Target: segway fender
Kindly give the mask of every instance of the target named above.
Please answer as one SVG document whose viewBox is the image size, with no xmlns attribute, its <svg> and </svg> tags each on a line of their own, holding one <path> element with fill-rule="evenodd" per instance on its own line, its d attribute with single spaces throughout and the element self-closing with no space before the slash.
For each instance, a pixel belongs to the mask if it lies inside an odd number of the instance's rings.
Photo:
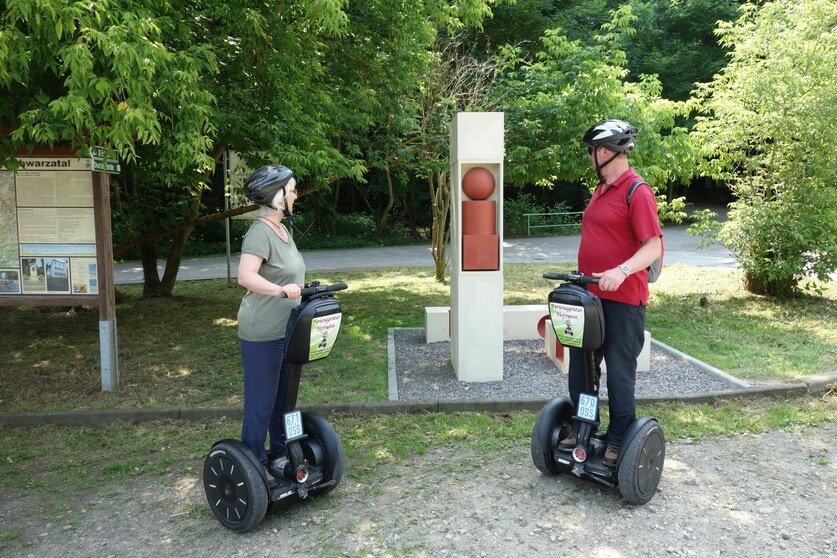
<svg viewBox="0 0 837 558">
<path fill-rule="evenodd" d="M 248 446 L 247 446 L 239 440 L 231 439 L 223 439 L 215 442 L 210 451 L 210 455 L 217 445 L 224 443 L 234 446 L 247 456 L 252 463 L 254 467 L 260 474 L 267 487 L 268 481 L 264 466 L 260 461 L 253 453 Z"/>
<path fill-rule="evenodd" d="M 657 422 L 654 418 L 645 416 L 647 417 L 640 417 L 633 421 L 622 437 L 621 447 L 624 448 L 628 446 L 633 439 L 646 423 L 651 422 Z M 620 451 L 617 459 L 616 470 L 618 470 L 625 452 L 624 451 Z"/>
<path fill-rule="evenodd" d="M 644 417 L 635 422 L 623 438 L 617 465 L 617 479 L 620 491 L 625 500 L 632 505 L 643 505 L 650 501 L 656 492 L 663 470 L 665 458 L 665 437 L 661 427 L 657 421 L 649 417 Z"/>
<path fill-rule="evenodd" d="M 631 424 L 622 436 L 622 443 L 620 447 L 624 448 L 628 446 L 644 425 L 649 422 L 658 422 L 653 417 L 640 417 L 631 423 Z M 620 450 L 619 455 L 616 459 L 616 469 L 618 472 L 619 467 L 622 463 L 622 457 L 626 453 Z"/>
<path fill-rule="evenodd" d="M 553 460 L 553 451 L 557 447 L 562 435 L 569 432 L 562 432 L 563 429 L 570 430 L 569 423 L 574 411 L 574 406 L 569 398 L 561 396 L 552 399 L 546 403 L 537 416 L 531 439 L 531 456 L 536 467 L 543 473 L 549 475 L 554 475 L 566 470 Z"/>
<path fill-rule="evenodd" d="M 302 442 L 303 452 L 308 460 L 314 464 L 322 466 L 326 482 L 317 488 L 317 491 L 324 493 L 330 492 L 340 481 L 343 475 L 344 467 L 344 453 L 341 442 L 333 427 L 325 417 L 313 412 L 303 412 L 302 418 L 305 431 L 310 437 Z"/>
<path fill-rule="evenodd" d="M 574 407 L 572 402 L 568 397 L 560 396 L 552 399 L 546 403 L 539 413 L 541 420 L 545 423 L 550 423 L 555 424 L 562 420 L 568 420 L 574 415 Z M 560 430 L 551 430 L 550 440 L 543 440 L 545 447 L 554 448 L 558 446 Z"/>
</svg>

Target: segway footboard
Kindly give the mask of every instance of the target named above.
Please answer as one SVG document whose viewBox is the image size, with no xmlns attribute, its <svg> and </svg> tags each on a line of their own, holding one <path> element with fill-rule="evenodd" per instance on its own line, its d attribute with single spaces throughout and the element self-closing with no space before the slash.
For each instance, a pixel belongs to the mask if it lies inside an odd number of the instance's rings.
<svg viewBox="0 0 837 558">
<path fill-rule="evenodd" d="M 278 475 L 276 486 L 271 488 L 271 501 L 273 505 L 283 504 L 304 499 L 311 495 L 321 495 L 333 491 L 342 479 L 344 468 L 344 453 L 339 437 L 330 423 L 321 415 L 310 412 L 301 413 L 303 435 L 288 445 L 289 455 L 284 462 L 284 474 Z"/>
</svg>

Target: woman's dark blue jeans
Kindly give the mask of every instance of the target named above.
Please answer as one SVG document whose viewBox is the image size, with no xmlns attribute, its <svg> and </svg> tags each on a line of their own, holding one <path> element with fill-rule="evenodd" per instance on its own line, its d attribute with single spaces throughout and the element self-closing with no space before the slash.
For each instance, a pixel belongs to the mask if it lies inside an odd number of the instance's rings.
<svg viewBox="0 0 837 558">
<path fill-rule="evenodd" d="M 274 341 L 260 342 L 241 341 L 241 350 L 244 368 L 244 399 L 241 441 L 250 448 L 263 464 L 267 464 L 268 457 L 264 447 L 268 432 L 270 437 L 270 451 L 285 453 L 283 414 L 289 375 L 288 364 L 285 358 L 285 338 Z"/>
<path fill-rule="evenodd" d="M 609 421 L 607 433 L 607 443 L 619 446 L 626 430 L 636 418 L 635 389 L 637 359 L 644 345 L 645 316 L 645 305 L 637 306 L 601 299 L 605 322 L 605 340 L 601 351 L 597 351 L 595 363 L 600 364 L 603 356 L 607 366 L 607 382 Z M 577 410 L 578 399 L 584 385 L 584 360 L 581 349 L 570 348 L 569 388 L 570 396 Z"/>
</svg>

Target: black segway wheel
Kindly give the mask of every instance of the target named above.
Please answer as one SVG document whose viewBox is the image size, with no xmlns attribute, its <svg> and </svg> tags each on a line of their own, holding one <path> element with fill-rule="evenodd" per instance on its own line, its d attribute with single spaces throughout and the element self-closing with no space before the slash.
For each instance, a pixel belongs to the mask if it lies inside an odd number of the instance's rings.
<svg viewBox="0 0 837 558">
<path fill-rule="evenodd" d="M 341 442 L 336 432 L 332 426 L 323 416 L 309 412 L 302 413 L 303 428 L 308 437 L 301 441 L 304 458 L 314 467 L 321 467 L 324 475 L 323 481 L 324 486 L 319 493 L 323 494 L 332 491 L 342 479 L 344 468 L 344 454 Z"/>
<path fill-rule="evenodd" d="M 230 441 L 222 441 L 215 445 L 205 460 L 203 470 L 203 484 L 208 503 L 215 517 L 228 529 L 239 532 L 246 532 L 258 525 L 264 519 L 268 505 L 268 487 L 263 473 L 257 466 L 255 460 L 248 455 L 249 450 L 241 444 Z"/>
<path fill-rule="evenodd" d="M 655 420 L 649 419 L 638 430 L 621 451 L 617 475 L 619 488 L 622 495 L 630 504 L 643 505 L 650 501 L 656 492 L 662 474 L 665 457 L 665 440 L 662 428 Z"/>
<path fill-rule="evenodd" d="M 555 461 L 553 452 L 562 438 L 570 434 L 571 430 L 571 419 L 575 410 L 571 400 L 565 397 L 557 397 L 548 402 L 539 413 L 536 419 L 531 440 L 531 455 L 536 468 L 544 474 L 555 475 L 563 472 Z"/>
</svg>

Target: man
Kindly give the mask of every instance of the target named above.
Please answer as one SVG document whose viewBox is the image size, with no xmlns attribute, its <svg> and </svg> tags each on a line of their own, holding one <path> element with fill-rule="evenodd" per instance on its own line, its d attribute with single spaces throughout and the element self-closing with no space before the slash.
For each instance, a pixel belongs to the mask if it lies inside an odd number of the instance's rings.
<svg viewBox="0 0 837 558">
<path fill-rule="evenodd" d="M 626 199 L 630 185 L 642 178 L 629 166 L 628 153 L 636 146 L 637 128 L 622 120 L 605 120 L 592 127 L 584 134 L 583 141 L 588 147 L 588 154 L 600 180 L 583 215 L 581 240 L 578 256 L 579 272 L 599 279 L 598 285 L 590 285 L 589 290 L 601 299 L 605 323 L 604 345 L 596 356 L 597 368 L 603 357 L 607 364 L 609 422 L 604 465 L 612 467 L 616 465 L 622 437 L 629 426 L 636 418 L 635 401 L 636 360 L 644 345 L 645 309 L 649 293 L 646 267 L 660 256 L 662 249 L 662 233 L 658 219 L 656 201 L 650 186 L 642 183 L 634 192 L 629 206 Z M 579 394 L 583 388 L 584 362 L 580 349 L 570 348 L 569 392 L 577 409 Z M 559 449 L 570 452 L 577 443 L 577 429 L 559 443 Z"/>
</svg>

